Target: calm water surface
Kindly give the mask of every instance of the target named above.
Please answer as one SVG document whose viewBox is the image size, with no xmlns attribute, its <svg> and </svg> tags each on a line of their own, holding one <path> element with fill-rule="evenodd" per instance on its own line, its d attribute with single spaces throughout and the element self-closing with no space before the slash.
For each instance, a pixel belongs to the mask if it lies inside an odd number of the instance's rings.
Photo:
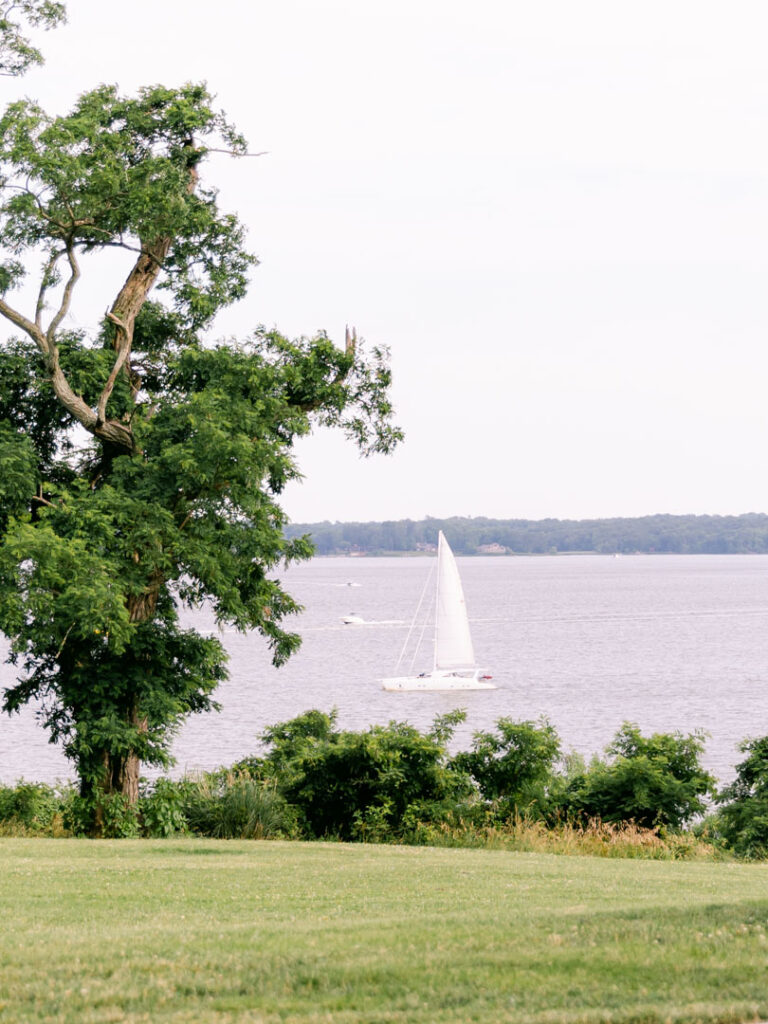
<svg viewBox="0 0 768 1024">
<path fill-rule="evenodd" d="M 263 728 L 311 708 L 338 709 L 341 726 L 357 728 L 398 718 L 426 728 L 435 715 L 460 706 L 468 711 L 467 723 L 457 734 L 457 746 L 467 744 L 474 730 L 491 727 L 497 718 L 534 719 L 545 715 L 556 727 L 565 745 L 588 755 L 604 748 L 624 720 L 634 721 L 644 730 L 708 730 L 706 763 L 722 780 L 729 777 L 739 756 L 735 744 L 745 737 L 768 734 L 768 556 L 577 556 L 459 559 L 478 659 L 492 671 L 499 690 L 471 693 L 386 693 L 379 688 L 381 678 L 392 673 L 430 567 L 430 559 L 320 559 L 291 569 L 286 575 L 289 590 L 307 607 L 295 624 L 305 639 L 301 650 L 282 670 L 273 669 L 261 638 L 227 631 L 221 636 L 230 654 L 230 680 L 217 691 L 222 711 L 190 719 L 175 739 L 177 771 L 220 766 L 255 751 Z M 49 781 L 72 775 L 62 753 L 48 744 L 30 708 L 18 717 L 0 716 L 0 783 L 21 778 Z M 215 632 L 215 625 L 206 611 L 186 615 L 188 623 Z M 352 611 L 366 620 L 366 625 L 343 626 L 339 619 Z M 431 649 L 426 642 L 416 670 L 430 667 Z M 0 666 L 0 686 L 12 684 L 11 666 Z"/>
</svg>

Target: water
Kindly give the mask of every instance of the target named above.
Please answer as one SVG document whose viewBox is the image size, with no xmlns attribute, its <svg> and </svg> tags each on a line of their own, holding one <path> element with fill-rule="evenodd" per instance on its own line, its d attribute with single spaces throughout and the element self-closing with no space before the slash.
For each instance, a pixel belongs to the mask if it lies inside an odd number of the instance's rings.
<svg viewBox="0 0 768 1024">
<path fill-rule="evenodd" d="M 426 729 L 435 715 L 459 707 L 467 709 L 468 721 L 457 733 L 456 746 L 467 746 L 473 730 L 490 728 L 501 715 L 519 720 L 546 717 L 556 726 L 565 746 L 588 755 L 602 750 L 624 720 L 636 722 L 643 731 L 708 730 L 705 764 L 723 780 L 732 777 L 739 740 L 768 733 L 768 556 L 602 556 L 459 559 L 478 658 L 491 669 L 499 690 L 457 693 L 384 693 L 380 679 L 392 673 L 431 564 L 427 558 L 367 559 L 325 558 L 289 570 L 287 587 L 307 608 L 295 624 L 304 637 L 303 649 L 280 671 L 271 667 L 265 645 L 257 636 L 226 632 L 221 636 L 230 653 L 231 679 L 218 690 L 221 712 L 191 718 L 176 737 L 174 748 L 179 772 L 229 763 L 256 750 L 262 729 L 311 708 L 338 709 L 340 725 L 355 729 L 397 718 Z M 0 783 L 22 778 L 50 781 L 71 776 L 67 762 L 36 724 L 32 708 L 19 716 L 0 718 Z M 215 625 L 205 611 L 187 615 L 190 624 L 215 632 Z M 341 617 L 354 611 L 367 624 L 342 626 Z M 13 683 L 12 668 L 1 666 L 0 686 Z M 417 670 L 430 667 L 431 651 L 426 643 Z"/>
</svg>

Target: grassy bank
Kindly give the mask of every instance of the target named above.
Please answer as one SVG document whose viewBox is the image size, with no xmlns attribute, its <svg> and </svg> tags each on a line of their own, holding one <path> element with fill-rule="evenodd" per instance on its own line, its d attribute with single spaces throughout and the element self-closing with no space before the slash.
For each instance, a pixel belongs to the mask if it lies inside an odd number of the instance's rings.
<svg viewBox="0 0 768 1024">
<path fill-rule="evenodd" d="M 745 1021 L 768 1015 L 768 867 L 760 865 L 612 860 L 492 851 L 325 844 L 222 842 L 199 840 L 105 842 L 7 839 L 0 841 L 0 1022 L 79 1022 L 145 1021 L 248 1022 L 332 1021 L 336 1024 L 391 1022 L 590 1022 Z"/>
</svg>

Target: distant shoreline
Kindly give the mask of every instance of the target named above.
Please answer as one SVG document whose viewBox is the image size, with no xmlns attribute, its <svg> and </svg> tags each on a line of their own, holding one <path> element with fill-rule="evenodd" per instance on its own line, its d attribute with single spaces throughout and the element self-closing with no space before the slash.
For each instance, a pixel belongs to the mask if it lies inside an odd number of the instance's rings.
<svg viewBox="0 0 768 1024">
<path fill-rule="evenodd" d="M 581 550 L 577 551 L 533 552 L 523 552 L 509 551 L 504 553 L 490 554 L 479 552 L 462 552 L 462 557 L 498 559 L 518 558 L 566 557 L 597 556 L 606 558 L 641 557 L 665 557 L 673 555 L 684 555 L 694 557 L 704 555 L 758 555 L 767 556 L 768 551 L 691 552 L 659 551 L 639 551 L 614 553 L 592 550 Z M 402 558 L 435 557 L 437 552 L 427 551 L 378 551 L 362 552 L 353 553 L 339 551 L 323 553 L 315 553 L 314 558 Z"/>
<path fill-rule="evenodd" d="M 736 554 L 768 554 L 768 514 L 750 513 L 736 516 L 688 515 L 657 515 L 640 517 L 586 520 L 497 520 L 480 517 L 369 522 L 332 522 L 289 524 L 284 530 L 287 539 L 310 535 L 317 554 L 356 557 L 397 557 L 427 555 L 435 552 L 438 532 L 444 531 L 455 554 L 506 557 L 529 555 Z"/>
</svg>

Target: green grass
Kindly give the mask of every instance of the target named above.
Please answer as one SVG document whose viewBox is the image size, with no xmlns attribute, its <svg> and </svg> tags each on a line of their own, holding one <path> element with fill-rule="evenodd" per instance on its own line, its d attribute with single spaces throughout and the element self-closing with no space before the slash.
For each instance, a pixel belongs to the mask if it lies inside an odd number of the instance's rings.
<svg viewBox="0 0 768 1024">
<path fill-rule="evenodd" d="M 584 1022 L 746 1021 L 768 1016 L 768 866 L 729 863 L 614 860 L 494 851 L 351 845 L 190 840 L 93 842 L 81 840 L 3 839 L 0 848 L 0 1022 L 256 1022 L 321 1022 L 371 1024 L 387 1022 L 501 1022 L 553 1024 Z"/>
</svg>

